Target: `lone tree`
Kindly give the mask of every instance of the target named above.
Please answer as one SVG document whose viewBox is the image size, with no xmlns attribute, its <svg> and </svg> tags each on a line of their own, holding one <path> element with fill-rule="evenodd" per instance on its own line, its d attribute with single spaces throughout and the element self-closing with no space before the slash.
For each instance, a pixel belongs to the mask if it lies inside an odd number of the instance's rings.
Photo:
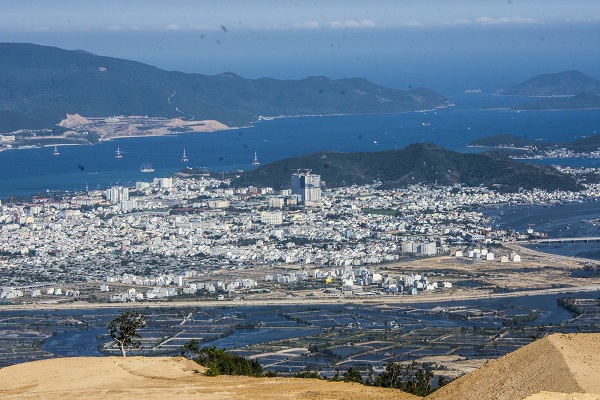
<svg viewBox="0 0 600 400">
<path fill-rule="evenodd" d="M 142 342 L 134 340 L 142 337 L 138 334 L 137 330 L 146 326 L 146 319 L 145 315 L 136 311 L 129 310 L 122 313 L 108 323 L 107 328 L 109 332 L 109 336 L 116 341 L 122 352 L 123 357 L 126 357 L 126 348 L 139 348 Z"/>
</svg>

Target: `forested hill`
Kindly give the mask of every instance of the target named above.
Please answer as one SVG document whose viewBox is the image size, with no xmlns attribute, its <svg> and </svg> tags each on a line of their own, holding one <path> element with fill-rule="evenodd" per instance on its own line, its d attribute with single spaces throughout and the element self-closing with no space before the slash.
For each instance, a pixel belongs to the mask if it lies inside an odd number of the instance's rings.
<svg viewBox="0 0 600 400">
<path fill-rule="evenodd" d="M 556 73 L 539 75 L 525 81 L 519 84 L 514 84 L 498 90 L 495 94 L 502 95 L 539 96 L 574 96 L 579 94 L 588 92 L 595 93 L 600 93 L 600 80 L 587 75 L 577 70 Z"/>
<path fill-rule="evenodd" d="M 439 94 L 423 87 L 407 91 L 382 87 L 363 79 L 356 78 L 333 80 L 323 77 L 311 77 L 301 80 L 245 79 L 233 73 L 224 73 L 212 76 L 165 71 L 142 63 L 101 56 L 78 50 L 74 51 L 30 44 L 0 43 L 0 132 L 7 132 L 23 128 L 46 128 L 59 122 L 67 113 L 95 117 L 117 115 L 144 115 L 218 120 L 230 126 L 246 125 L 256 120 L 258 116 L 394 113 L 445 107 L 451 103 Z"/>
<path fill-rule="evenodd" d="M 519 84 L 514 84 L 498 90 L 495 94 L 502 95 L 509 95 L 543 97 L 547 98 L 528 101 L 510 108 L 517 110 L 550 110 L 573 109 L 596 109 L 600 108 L 600 80 L 587 75 L 577 70 L 548 74 L 538 75 Z"/>
<path fill-rule="evenodd" d="M 563 190 L 576 191 L 582 188 L 571 176 L 560 173 L 552 167 L 522 163 L 494 154 L 478 153 L 463 154 L 451 151 L 430 143 L 411 144 L 403 149 L 369 153 L 365 152 L 350 153 L 332 152 L 318 152 L 296 157 L 285 159 L 264 165 L 251 171 L 246 171 L 233 181 L 234 185 L 249 185 L 270 186 L 278 189 L 289 187 L 292 173 L 298 169 L 311 169 L 314 174 L 319 174 L 328 187 L 348 186 L 354 184 L 368 184 L 377 181 L 383 182 L 381 188 L 392 188 L 418 183 L 448 185 L 461 184 L 471 186 L 485 186 L 503 191 L 513 191 L 536 188 L 551 190 Z"/>
</svg>

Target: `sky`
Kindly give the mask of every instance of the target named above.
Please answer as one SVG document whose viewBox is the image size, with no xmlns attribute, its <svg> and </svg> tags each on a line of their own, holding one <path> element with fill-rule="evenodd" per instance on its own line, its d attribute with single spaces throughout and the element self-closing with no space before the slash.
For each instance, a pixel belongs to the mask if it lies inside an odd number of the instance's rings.
<svg viewBox="0 0 600 400">
<path fill-rule="evenodd" d="M 69 49 L 82 49 L 96 54 L 138 61 L 168 70 L 212 75 L 228 71 L 249 78 L 271 77 L 281 79 L 301 79 L 308 76 L 323 75 L 331 78 L 362 77 L 384 86 L 405 89 L 411 87 L 426 86 L 445 94 L 475 88 L 492 91 L 507 84 L 520 82 L 537 74 L 576 69 L 600 79 L 600 56 L 597 41 L 600 36 L 600 1 L 594 0 L 413 0 L 328 0 L 173 0 L 167 1 L 145 0 L 0 0 L 0 42 L 26 42 Z"/>
</svg>

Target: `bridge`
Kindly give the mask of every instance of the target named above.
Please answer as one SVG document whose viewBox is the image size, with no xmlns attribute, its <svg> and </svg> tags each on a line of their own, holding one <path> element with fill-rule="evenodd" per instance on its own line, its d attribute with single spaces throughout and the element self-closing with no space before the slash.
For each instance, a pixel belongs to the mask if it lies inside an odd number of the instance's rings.
<svg viewBox="0 0 600 400">
<path fill-rule="evenodd" d="M 586 243 L 591 242 L 600 242 L 600 237 L 568 237 L 566 238 L 541 238 L 522 240 L 518 241 L 518 243 L 573 243 L 582 242 Z"/>
</svg>

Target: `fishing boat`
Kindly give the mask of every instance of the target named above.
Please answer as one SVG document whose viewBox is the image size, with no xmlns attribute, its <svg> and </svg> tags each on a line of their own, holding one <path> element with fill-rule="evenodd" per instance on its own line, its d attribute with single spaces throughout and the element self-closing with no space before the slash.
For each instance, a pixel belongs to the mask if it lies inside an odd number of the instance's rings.
<svg viewBox="0 0 600 400">
<path fill-rule="evenodd" d="M 145 163 L 141 165 L 140 170 L 142 172 L 146 173 L 150 172 L 154 172 L 155 171 L 150 163 Z"/>
</svg>

